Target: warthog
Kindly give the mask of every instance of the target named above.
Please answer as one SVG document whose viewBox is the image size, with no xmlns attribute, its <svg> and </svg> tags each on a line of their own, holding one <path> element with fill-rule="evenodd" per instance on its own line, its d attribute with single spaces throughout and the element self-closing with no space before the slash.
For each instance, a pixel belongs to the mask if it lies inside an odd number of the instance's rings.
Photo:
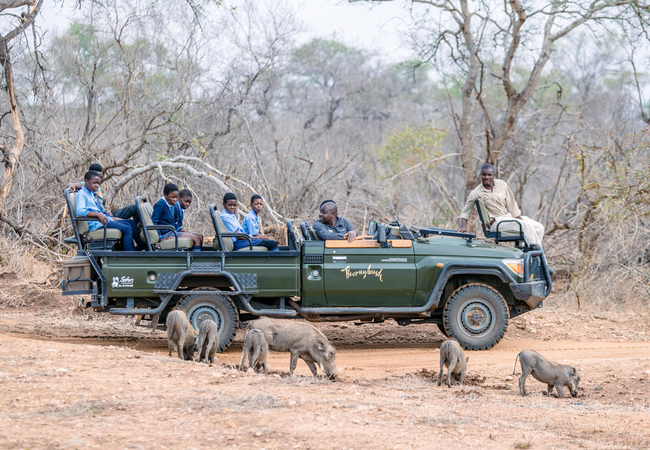
<svg viewBox="0 0 650 450">
<path fill-rule="evenodd" d="M 185 360 L 193 360 L 195 343 L 196 331 L 190 323 L 184 310 L 173 310 L 168 314 L 166 322 L 169 352 L 170 358 L 172 354 L 173 345 L 177 345 L 178 357 Z"/>
<path fill-rule="evenodd" d="M 198 352 L 197 361 L 200 362 L 203 360 L 210 363 L 214 363 L 214 356 L 219 346 L 218 333 L 218 328 L 213 319 L 207 319 L 202 321 L 199 327 L 199 335 L 196 339 L 195 351 Z"/>
<path fill-rule="evenodd" d="M 548 389 L 546 394 L 550 395 L 555 386 L 560 398 L 564 398 L 564 386 L 568 387 L 572 396 L 576 396 L 580 377 L 575 368 L 567 365 L 558 364 L 549 361 L 538 353 L 531 350 L 527 350 L 519 353 L 516 358 L 513 370 L 513 376 L 515 373 L 518 358 L 521 364 L 522 374 L 519 379 L 519 388 L 521 396 L 526 396 L 525 381 L 530 374 L 537 380 L 547 384 Z"/>
<path fill-rule="evenodd" d="M 329 378 L 335 378 L 341 371 L 336 368 L 335 359 L 335 351 L 324 334 L 308 323 L 294 323 L 284 320 L 275 320 L 267 318 L 260 318 L 247 325 L 249 330 L 257 329 L 263 332 L 270 349 L 277 351 L 287 351 L 291 352 L 290 375 L 292 376 L 299 357 L 305 361 L 314 376 L 318 375 L 316 363 Z"/>
<path fill-rule="evenodd" d="M 257 329 L 252 329 L 247 331 L 245 337 L 240 368 L 241 372 L 246 370 L 245 362 L 247 355 L 249 359 L 249 366 L 253 368 L 258 374 L 263 367 L 264 374 L 268 374 L 267 357 L 269 347 L 262 331 Z"/>
<path fill-rule="evenodd" d="M 451 383 L 452 373 L 455 380 L 459 382 L 460 385 L 463 385 L 467 369 L 467 364 L 469 357 L 465 358 L 464 353 L 458 342 L 454 340 L 447 340 L 440 346 L 440 371 L 438 381 L 438 386 L 442 385 L 442 382 L 444 367 L 447 367 L 447 384 L 450 389 Z"/>
</svg>

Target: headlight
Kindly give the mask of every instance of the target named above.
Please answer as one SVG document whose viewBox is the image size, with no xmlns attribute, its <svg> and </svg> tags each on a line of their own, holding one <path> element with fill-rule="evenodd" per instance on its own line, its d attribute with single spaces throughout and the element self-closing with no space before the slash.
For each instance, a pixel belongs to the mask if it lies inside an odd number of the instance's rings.
<svg viewBox="0 0 650 450">
<path fill-rule="evenodd" d="M 522 276 L 524 275 L 524 266 L 523 259 L 505 259 L 501 261 L 511 270 L 515 273 Z"/>
</svg>

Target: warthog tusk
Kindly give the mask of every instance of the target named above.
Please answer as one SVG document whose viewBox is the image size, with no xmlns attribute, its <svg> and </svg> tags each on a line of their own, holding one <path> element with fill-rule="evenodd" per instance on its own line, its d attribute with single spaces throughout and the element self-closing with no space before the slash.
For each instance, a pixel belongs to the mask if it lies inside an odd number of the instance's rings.
<svg viewBox="0 0 650 450">
<path fill-rule="evenodd" d="M 331 375 L 331 378 L 335 378 L 339 376 L 344 370 L 344 367 L 340 367 L 335 373 Z"/>
</svg>

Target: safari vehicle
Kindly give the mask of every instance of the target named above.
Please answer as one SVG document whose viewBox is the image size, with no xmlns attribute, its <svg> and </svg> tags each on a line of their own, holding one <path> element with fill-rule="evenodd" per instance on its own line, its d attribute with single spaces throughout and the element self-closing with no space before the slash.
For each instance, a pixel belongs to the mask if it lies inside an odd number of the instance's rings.
<svg viewBox="0 0 650 450">
<path fill-rule="evenodd" d="M 65 191 L 75 236 L 70 241 L 78 245 L 77 257 L 64 263 L 63 295 L 81 296 L 86 307 L 116 315 L 135 315 L 138 323 L 156 328 L 173 308 L 183 308 L 196 328 L 205 317 L 214 319 L 219 329 L 220 351 L 229 346 L 242 323 L 260 317 L 301 318 L 314 322 L 353 321 L 360 323 L 393 319 L 400 324 L 435 323 L 445 335 L 457 339 L 464 348 L 474 350 L 490 349 L 504 336 L 510 318 L 539 307 L 552 288 L 550 274 L 543 251 L 477 241 L 474 234 L 431 228 L 410 229 L 398 223 L 374 226 L 374 236 L 354 241 L 321 241 L 303 224 L 302 239 L 297 238 L 291 220 L 287 222 L 287 244 L 274 253 L 253 247 L 248 235 L 227 232 L 214 205 L 209 208 L 215 232 L 214 245 L 197 252 L 188 251 L 191 244 L 180 238 L 157 243 L 158 234 L 150 219 L 151 207 L 144 197 L 135 198 L 149 251 L 127 252 L 120 249 L 120 235 L 101 229 L 87 234 L 87 219 L 74 216 L 74 194 Z M 249 247 L 233 252 L 232 236 L 249 239 Z M 500 236 L 495 239 L 504 240 L 523 242 L 523 236 Z"/>
</svg>

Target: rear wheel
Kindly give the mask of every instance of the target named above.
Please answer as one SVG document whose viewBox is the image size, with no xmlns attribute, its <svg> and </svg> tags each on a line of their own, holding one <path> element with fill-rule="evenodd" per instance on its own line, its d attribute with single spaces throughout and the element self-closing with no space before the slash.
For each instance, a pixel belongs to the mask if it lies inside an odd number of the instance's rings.
<svg viewBox="0 0 650 450">
<path fill-rule="evenodd" d="M 193 327 L 198 331 L 201 322 L 207 319 L 211 319 L 217 323 L 219 343 L 218 352 L 225 350 L 232 342 L 235 336 L 239 322 L 238 311 L 231 299 L 225 296 L 219 295 L 191 294 L 182 298 L 176 307 L 185 311 Z"/>
<path fill-rule="evenodd" d="M 503 338 L 509 322 L 509 314 L 507 304 L 501 295 L 496 290 L 489 286 L 481 284 L 471 284 L 460 287 L 450 296 L 445 305 L 443 318 L 444 322 L 444 328 L 450 337 L 457 340 L 464 349 L 471 350 L 486 350 L 492 348 Z"/>
</svg>

